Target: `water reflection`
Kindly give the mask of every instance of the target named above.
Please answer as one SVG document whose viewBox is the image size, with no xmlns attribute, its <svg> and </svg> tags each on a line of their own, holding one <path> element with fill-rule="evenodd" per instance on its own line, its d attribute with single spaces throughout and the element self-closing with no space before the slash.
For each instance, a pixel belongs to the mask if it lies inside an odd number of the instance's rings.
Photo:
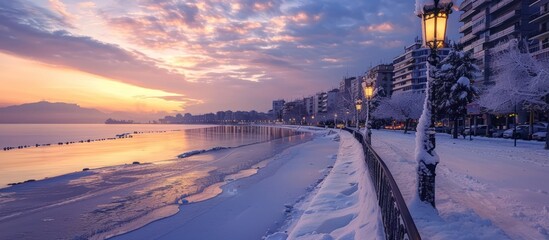
<svg viewBox="0 0 549 240">
<path fill-rule="evenodd" d="M 103 238 L 119 231 L 134 229 L 156 219 L 174 214 L 183 200 L 190 201 L 202 200 L 215 195 L 217 189 L 208 187 L 231 178 L 242 177 L 250 174 L 242 170 L 260 167 L 262 161 L 273 157 L 289 147 L 310 140 L 312 136 L 291 130 L 257 126 L 220 126 L 210 128 L 187 130 L 175 133 L 145 134 L 139 137 L 117 141 L 78 145 L 84 149 L 74 150 L 71 146 L 43 148 L 54 155 L 45 155 L 41 152 L 34 152 L 54 162 L 59 161 L 58 157 L 65 157 L 63 164 L 70 164 L 70 159 L 76 161 L 85 156 L 89 156 L 86 161 L 92 161 L 106 157 L 106 163 L 113 163 L 113 158 L 126 158 L 131 154 L 131 159 L 142 158 L 154 163 L 150 158 L 158 159 L 158 155 L 169 151 L 172 157 L 191 146 L 195 149 L 206 149 L 215 146 L 242 146 L 202 154 L 183 159 L 174 159 L 163 164 L 130 164 L 93 170 L 32 183 L 20 185 L 0 190 L 0 218 L 0 239 L 12 239 L 24 233 L 26 237 L 51 239 L 64 238 Z M 184 199 L 205 190 L 208 193 L 199 197 Z M 33 225 L 32 232 L 20 228 L 29 224 Z M 26 150 L 12 152 L 29 155 Z M 71 152 L 70 156 L 65 156 L 59 152 Z M 36 165 L 50 165 L 36 161 Z M 128 148 L 122 152 L 120 148 Z"/>
<path fill-rule="evenodd" d="M 41 179 L 60 175 L 81 170 L 87 167 L 91 169 L 122 164 L 129 164 L 133 162 L 148 163 L 155 163 L 172 159 L 181 153 L 196 150 L 209 149 L 215 147 L 233 147 L 276 139 L 291 136 L 297 134 L 293 130 L 261 126 L 217 126 L 208 128 L 190 129 L 182 131 L 140 134 L 136 134 L 131 138 L 81 143 L 69 145 L 54 145 L 46 147 L 32 148 L 10 151 L 0 151 L 0 163 L 2 167 L 2 173 L 0 177 L 0 189 L 10 183 L 17 183 L 32 179 Z"/>
</svg>

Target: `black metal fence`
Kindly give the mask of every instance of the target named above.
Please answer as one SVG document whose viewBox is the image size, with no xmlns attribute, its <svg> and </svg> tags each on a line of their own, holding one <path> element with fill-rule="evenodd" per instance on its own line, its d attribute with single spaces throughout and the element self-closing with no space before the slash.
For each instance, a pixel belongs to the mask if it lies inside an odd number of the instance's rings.
<svg viewBox="0 0 549 240">
<path fill-rule="evenodd" d="M 362 144 L 365 156 L 365 161 L 368 168 L 374 186 L 377 194 L 378 201 L 381 211 L 386 238 L 392 240 L 408 239 L 413 240 L 420 240 L 421 238 L 419 234 L 400 191 L 391 173 L 386 165 L 373 149 L 370 144 L 366 141 L 361 133 L 354 130 L 346 128 L 345 130 L 353 134 L 356 139 Z"/>
</svg>

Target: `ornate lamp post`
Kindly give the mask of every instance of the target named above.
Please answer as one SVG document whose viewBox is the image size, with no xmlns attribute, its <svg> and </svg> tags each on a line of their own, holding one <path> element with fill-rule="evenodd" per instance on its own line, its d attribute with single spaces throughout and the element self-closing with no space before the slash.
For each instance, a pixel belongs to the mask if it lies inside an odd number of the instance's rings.
<svg viewBox="0 0 549 240">
<path fill-rule="evenodd" d="M 366 118 L 364 135 L 366 138 L 367 142 L 370 142 L 370 130 L 369 117 L 370 101 L 373 96 L 374 92 L 373 82 L 368 81 L 367 83 L 366 79 L 365 77 L 363 83 L 362 81 L 362 86 L 364 93 L 364 94 L 366 101 Z"/>
<path fill-rule="evenodd" d="M 435 121 L 435 116 L 434 109 L 432 105 L 434 96 L 431 86 L 432 83 L 431 66 L 435 66 L 439 63 L 440 59 L 437 53 L 438 49 L 444 46 L 448 16 L 452 12 L 451 8 L 453 5 L 453 0 L 434 0 L 432 1 L 425 1 L 421 9 L 417 9 L 416 13 L 422 20 L 423 41 L 424 47 L 429 47 L 431 51 L 428 58 L 426 95 L 423 111 L 419 121 L 416 136 L 416 142 L 421 144 L 416 146 L 416 159 L 418 162 L 418 194 L 421 201 L 428 203 L 435 207 L 435 169 L 439 161 L 439 157 L 434 150 L 436 146 L 434 125 Z"/>
<path fill-rule="evenodd" d="M 362 106 L 362 101 L 361 99 L 357 99 L 355 103 L 356 111 L 357 111 L 356 114 L 356 127 L 358 131 L 359 128 L 359 114 L 361 110 Z"/>
</svg>

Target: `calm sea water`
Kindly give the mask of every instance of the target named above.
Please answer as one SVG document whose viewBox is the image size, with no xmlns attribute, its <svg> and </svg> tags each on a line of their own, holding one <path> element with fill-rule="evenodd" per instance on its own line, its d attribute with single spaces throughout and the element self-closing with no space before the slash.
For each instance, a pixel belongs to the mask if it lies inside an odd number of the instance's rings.
<svg viewBox="0 0 549 240">
<path fill-rule="evenodd" d="M 20 134 L 11 127 L 2 126 L 10 131 L 1 135 L 24 139 L 20 144 L 30 144 L 38 139 L 50 142 L 103 138 L 126 132 L 153 131 L 149 133 L 132 134 L 131 138 L 25 148 L 0 152 L 0 185 L 5 188 L 0 188 L 0 239 L 100 239 L 138 228 L 148 223 L 177 213 L 181 204 L 209 199 L 220 193 L 222 184 L 256 173 L 269 162 L 293 153 L 284 150 L 313 139 L 312 135 L 286 129 L 261 126 L 213 126 L 209 127 L 158 125 L 53 125 L 16 125 Z M 215 147 L 231 147 L 178 159 L 179 154 L 196 150 L 210 149 Z M 29 179 L 44 180 L 5 187 L 7 183 L 24 181 Z M 136 161 L 142 164 L 131 164 Z M 89 167 L 89 171 L 81 170 Z"/>
<path fill-rule="evenodd" d="M 156 163 L 176 158 L 180 154 L 195 150 L 209 149 L 215 147 L 232 147 L 274 139 L 291 134 L 289 130 L 275 129 L 267 127 L 235 126 L 165 125 L 116 125 L 94 124 L 0 124 L 0 146 L 9 146 L 32 145 L 28 148 L 4 151 L 0 148 L 0 188 L 5 186 L 9 183 L 20 182 L 32 179 L 37 180 L 82 170 L 84 168 L 97 168 L 138 162 L 143 163 Z M 79 140 L 113 138 L 116 134 L 139 132 L 139 134 L 131 134 L 132 138 L 79 143 Z M 35 147 L 35 144 L 45 144 L 52 142 L 51 146 Z M 72 141 L 77 143 L 60 145 L 56 143 Z"/>
<path fill-rule="evenodd" d="M 15 147 L 25 145 L 31 145 L 63 142 L 115 137 L 115 135 L 135 131 L 139 132 L 162 131 L 183 130 L 188 129 L 203 128 L 211 125 L 173 125 L 151 124 L 0 124 L 0 149 L 7 147 Z"/>
</svg>

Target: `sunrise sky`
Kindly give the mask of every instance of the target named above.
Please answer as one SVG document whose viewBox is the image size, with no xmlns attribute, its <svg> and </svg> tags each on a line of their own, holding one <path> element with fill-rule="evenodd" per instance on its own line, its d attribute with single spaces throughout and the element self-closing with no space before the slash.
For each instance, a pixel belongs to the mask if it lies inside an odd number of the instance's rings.
<svg viewBox="0 0 549 240">
<path fill-rule="evenodd" d="M 372 65 L 391 61 L 420 34 L 420 20 L 413 14 L 415 1 L 389 0 L 233 0 L 185 0 L 181 1 L 155 0 L 100 0 L 90 1 L 68 0 L 1 0 L 0 6 L 0 107 L 37 101 L 66 102 L 104 111 L 151 112 L 189 112 L 196 114 L 222 110 L 251 110 L 266 111 L 271 108 L 271 101 L 279 98 L 292 99 L 302 97 L 337 86 L 343 76 L 361 74 Z M 458 13 L 453 13 L 449 29 L 449 39 L 458 40 Z"/>
</svg>

